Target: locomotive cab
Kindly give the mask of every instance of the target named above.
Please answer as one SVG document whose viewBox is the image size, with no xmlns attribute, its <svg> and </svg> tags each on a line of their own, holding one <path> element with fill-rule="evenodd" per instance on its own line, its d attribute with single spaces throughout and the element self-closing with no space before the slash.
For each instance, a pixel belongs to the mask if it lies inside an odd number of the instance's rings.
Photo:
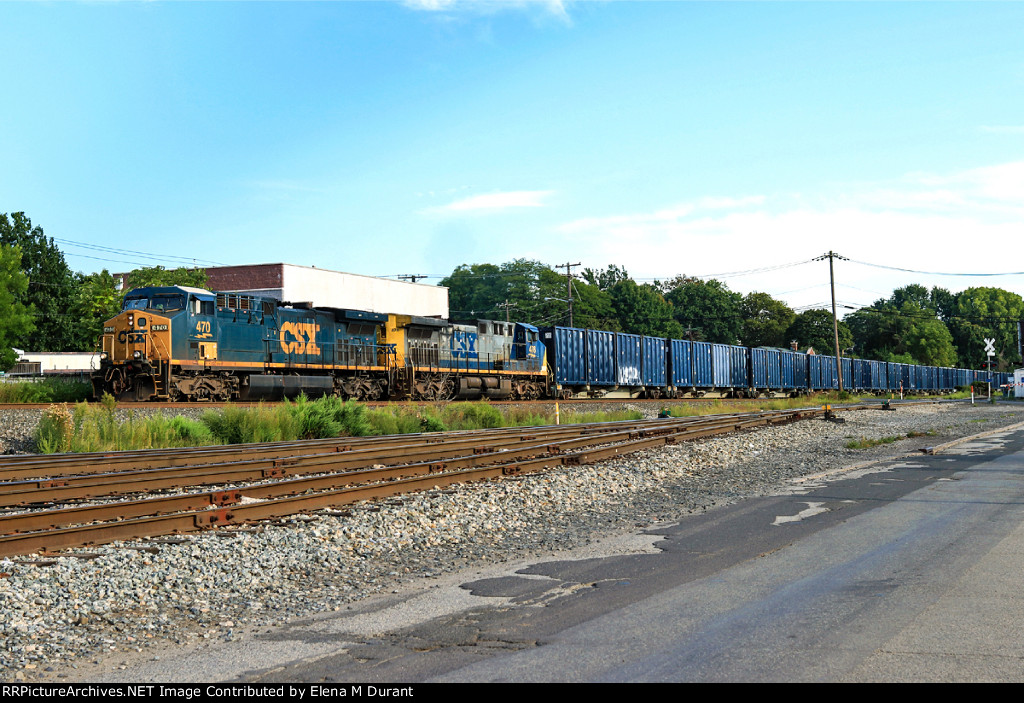
<svg viewBox="0 0 1024 703">
<path fill-rule="evenodd" d="M 216 326 L 214 322 L 214 295 L 207 290 L 182 286 L 138 288 L 127 294 L 119 314 L 105 323 L 101 340 L 100 367 L 92 377 L 94 396 L 98 398 L 107 393 L 124 400 L 145 400 L 166 399 L 175 393 L 171 383 L 171 367 L 174 359 L 193 359 L 199 362 L 217 358 Z"/>
</svg>

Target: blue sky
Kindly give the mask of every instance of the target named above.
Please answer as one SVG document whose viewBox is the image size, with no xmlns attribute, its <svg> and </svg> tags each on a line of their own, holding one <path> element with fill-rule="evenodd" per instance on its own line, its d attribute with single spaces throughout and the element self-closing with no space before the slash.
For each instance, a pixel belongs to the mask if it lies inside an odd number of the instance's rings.
<svg viewBox="0 0 1024 703">
<path fill-rule="evenodd" d="M 931 272 L 982 273 L 1024 270 L 1017 256 L 1024 222 L 1024 3 L 1008 2 L 434 2 L 0 2 L 0 70 L 5 95 L 0 113 L 0 212 L 24 211 L 58 241 L 75 271 L 125 270 L 140 264 L 174 266 L 187 259 L 228 265 L 280 261 L 373 275 L 445 274 L 460 264 L 527 258 L 600 268 L 617 263 L 639 280 L 741 272 L 805 262 L 831 249 L 853 260 L 837 263 L 839 304 L 857 308 L 913 281 L 955 289 L 994 284 L 1024 294 L 1024 277 L 931 276 L 894 272 L 854 261 Z M 799 308 L 829 301 L 827 263 L 806 264 L 720 278 L 738 292 L 763 290 Z M 107 247 L 141 254 L 104 252 L 81 245 Z"/>
</svg>

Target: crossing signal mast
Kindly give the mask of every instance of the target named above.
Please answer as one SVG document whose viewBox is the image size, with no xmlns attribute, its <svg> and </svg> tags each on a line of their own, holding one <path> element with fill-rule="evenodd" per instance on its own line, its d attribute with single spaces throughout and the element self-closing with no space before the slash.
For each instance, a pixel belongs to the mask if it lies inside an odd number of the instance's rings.
<svg viewBox="0 0 1024 703">
<path fill-rule="evenodd" d="M 987 358 L 987 367 L 989 372 L 988 393 L 988 399 L 991 400 L 991 389 L 993 377 L 992 370 L 993 358 L 995 355 L 994 338 L 985 338 L 985 350 Z"/>
</svg>

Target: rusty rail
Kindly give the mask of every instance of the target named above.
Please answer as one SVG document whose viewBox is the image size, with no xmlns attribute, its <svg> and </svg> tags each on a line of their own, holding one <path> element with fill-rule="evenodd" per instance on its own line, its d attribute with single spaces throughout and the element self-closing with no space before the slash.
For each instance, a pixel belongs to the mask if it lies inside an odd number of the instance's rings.
<svg viewBox="0 0 1024 703">
<path fill-rule="evenodd" d="M 268 452 L 270 457 L 102 474 L 86 474 L 49 481 L 0 483 L 0 500 L 25 504 L 54 503 L 84 496 L 147 492 L 173 486 L 222 484 L 219 490 L 127 500 L 95 505 L 45 509 L 0 516 L 0 557 L 94 545 L 127 539 L 201 531 L 215 527 L 274 518 L 401 493 L 576 464 L 584 464 L 684 440 L 822 415 L 821 409 L 807 409 L 590 425 L 450 433 L 399 438 L 375 438 L 359 442 L 348 438 L 342 450 L 339 440 L 291 443 L 291 456 L 284 456 L 280 445 L 249 446 L 239 457 Z M 225 489 L 224 483 L 243 483 Z M 215 451 L 209 458 L 224 458 Z M 93 462 L 110 457 L 90 457 Z"/>
</svg>

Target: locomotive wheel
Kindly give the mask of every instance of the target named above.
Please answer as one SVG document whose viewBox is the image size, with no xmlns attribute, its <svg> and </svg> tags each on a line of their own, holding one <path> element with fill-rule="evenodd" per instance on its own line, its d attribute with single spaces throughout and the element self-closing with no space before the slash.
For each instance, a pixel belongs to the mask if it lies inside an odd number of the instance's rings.
<svg viewBox="0 0 1024 703">
<path fill-rule="evenodd" d="M 441 400 L 450 400 L 454 398 L 457 392 L 457 383 L 456 379 L 452 377 L 449 377 L 444 380 L 442 387 L 441 396 Z"/>
</svg>

